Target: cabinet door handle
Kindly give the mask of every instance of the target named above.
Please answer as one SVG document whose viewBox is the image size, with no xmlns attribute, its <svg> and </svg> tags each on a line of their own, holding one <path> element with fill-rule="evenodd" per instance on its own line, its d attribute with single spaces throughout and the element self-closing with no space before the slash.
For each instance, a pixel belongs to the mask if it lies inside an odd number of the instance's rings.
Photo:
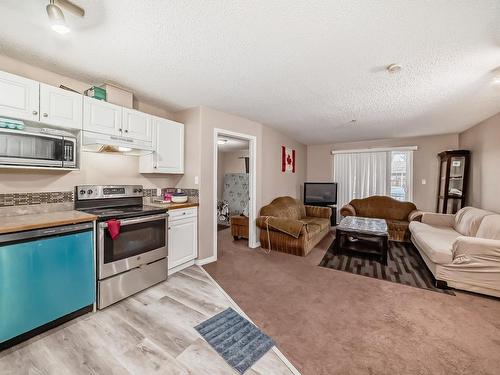
<svg viewBox="0 0 500 375">
<path fill-rule="evenodd" d="M 123 129 L 120 128 L 119 131 L 122 132 L 123 132 Z"/>
<path fill-rule="evenodd" d="M 33 110 L 32 114 L 35 115 L 39 114 L 38 113 L 38 111 L 34 110 Z"/>
<path fill-rule="evenodd" d="M 48 114 L 47 113 L 43 113 L 43 117 L 48 117 Z"/>
<path fill-rule="evenodd" d="M 125 133 L 128 133 L 128 131 L 129 130 L 125 129 Z"/>
</svg>

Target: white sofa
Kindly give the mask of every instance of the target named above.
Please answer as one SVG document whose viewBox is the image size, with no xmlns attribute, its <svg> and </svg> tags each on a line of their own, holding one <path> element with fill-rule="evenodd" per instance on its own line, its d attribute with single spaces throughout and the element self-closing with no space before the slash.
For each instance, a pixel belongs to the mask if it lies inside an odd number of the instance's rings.
<svg viewBox="0 0 500 375">
<path fill-rule="evenodd" d="M 409 226 L 411 234 L 411 239 L 438 283 L 445 284 L 454 288 L 500 297 L 500 215 L 495 213 L 471 207 L 465 207 L 453 215 L 449 214 L 424 213 L 420 222 L 412 221 Z"/>
</svg>

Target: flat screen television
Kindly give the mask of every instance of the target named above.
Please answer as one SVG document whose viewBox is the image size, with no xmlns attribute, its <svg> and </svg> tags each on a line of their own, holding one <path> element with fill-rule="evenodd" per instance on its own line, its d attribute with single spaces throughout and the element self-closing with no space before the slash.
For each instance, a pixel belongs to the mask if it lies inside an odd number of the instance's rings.
<svg viewBox="0 0 500 375">
<path fill-rule="evenodd" d="M 333 205 L 337 203 L 337 183 L 322 183 L 308 182 L 304 184 L 304 204 L 311 205 Z"/>
</svg>

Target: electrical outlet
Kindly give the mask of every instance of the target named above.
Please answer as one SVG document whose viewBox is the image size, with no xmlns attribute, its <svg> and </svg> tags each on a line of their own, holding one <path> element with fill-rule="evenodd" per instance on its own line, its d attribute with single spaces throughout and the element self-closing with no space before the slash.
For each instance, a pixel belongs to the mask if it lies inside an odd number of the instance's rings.
<svg viewBox="0 0 500 375">
<path fill-rule="evenodd" d="M 426 179 L 422 179 L 421 181 L 422 185 L 426 185 Z"/>
<path fill-rule="evenodd" d="M 194 184 L 197 185 L 199 184 L 199 178 L 200 177 L 196 176 L 194 178 Z"/>
</svg>

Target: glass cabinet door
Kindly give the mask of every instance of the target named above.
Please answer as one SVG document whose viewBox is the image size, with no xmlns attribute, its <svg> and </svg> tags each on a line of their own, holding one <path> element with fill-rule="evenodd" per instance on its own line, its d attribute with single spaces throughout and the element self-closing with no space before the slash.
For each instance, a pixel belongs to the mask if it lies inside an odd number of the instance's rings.
<svg viewBox="0 0 500 375">
<path fill-rule="evenodd" d="M 464 177 L 465 167 L 465 157 L 462 156 L 458 157 L 452 157 L 450 161 L 450 171 L 449 178 L 448 195 L 457 197 L 461 198 L 463 194 Z"/>
</svg>

